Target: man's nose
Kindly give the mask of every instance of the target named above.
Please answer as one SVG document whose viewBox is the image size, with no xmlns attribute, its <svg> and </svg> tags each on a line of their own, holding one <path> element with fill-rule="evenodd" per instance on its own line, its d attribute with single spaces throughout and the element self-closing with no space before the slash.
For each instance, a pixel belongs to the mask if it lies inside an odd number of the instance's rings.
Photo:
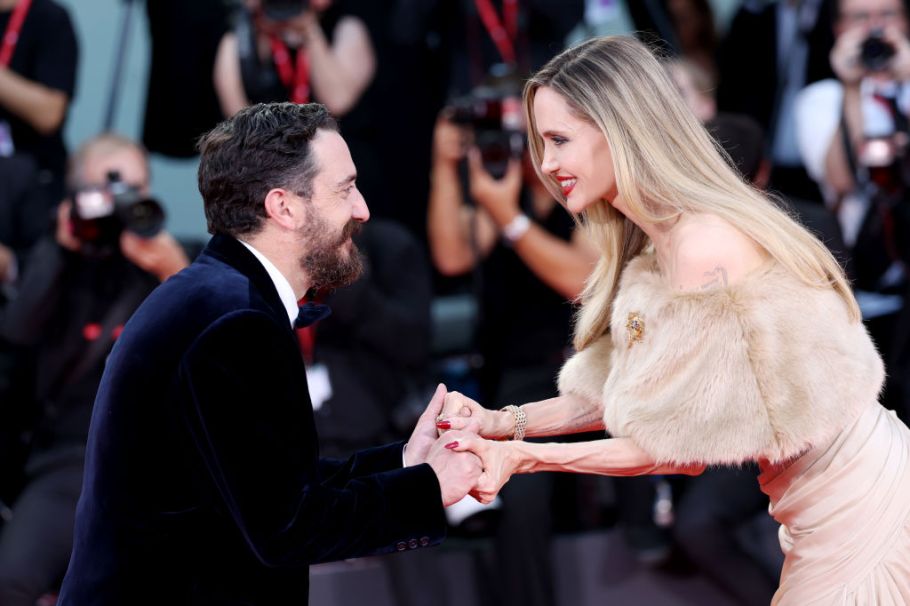
<svg viewBox="0 0 910 606">
<path fill-rule="evenodd" d="M 358 189 L 356 198 L 353 204 L 352 213 L 352 218 L 357 221 L 362 223 L 368 221 L 370 217 L 370 211 L 363 196 Z"/>
</svg>

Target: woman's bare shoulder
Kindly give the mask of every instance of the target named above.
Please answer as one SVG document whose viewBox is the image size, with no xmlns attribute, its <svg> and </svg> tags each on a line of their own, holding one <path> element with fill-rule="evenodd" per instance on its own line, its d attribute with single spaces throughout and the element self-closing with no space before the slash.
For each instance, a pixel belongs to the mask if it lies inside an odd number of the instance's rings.
<svg viewBox="0 0 910 606">
<path fill-rule="evenodd" d="M 674 290 L 688 291 L 707 290 L 726 287 L 740 282 L 767 263 L 770 255 L 747 235 L 726 221 L 716 216 L 705 215 L 690 220 L 679 226 L 679 231 L 674 243 L 672 268 L 669 279 Z"/>
</svg>

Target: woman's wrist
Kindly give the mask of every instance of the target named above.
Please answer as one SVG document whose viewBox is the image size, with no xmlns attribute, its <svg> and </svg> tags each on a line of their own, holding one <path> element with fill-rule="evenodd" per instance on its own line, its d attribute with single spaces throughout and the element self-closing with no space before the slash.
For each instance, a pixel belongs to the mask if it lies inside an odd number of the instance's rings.
<svg viewBox="0 0 910 606">
<path fill-rule="evenodd" d="M 521 473 L 531 473 L 535 471 L 535 460 L 533 448 L 540 445 L 527 443 L 522 441 L 510 441 L 502 444 L 506 449 L 510 469 L 512 474 Z"/>
<path fill-rule="evenodd" d="M 490 416 L 492 420 L 492 425 L 489 436 L 484 436 L 494 439 L 511 439 L 514 434 L 515 426 L 515 417 L 511 412 L 504 410 L 491 411 Z"/>
</svg>

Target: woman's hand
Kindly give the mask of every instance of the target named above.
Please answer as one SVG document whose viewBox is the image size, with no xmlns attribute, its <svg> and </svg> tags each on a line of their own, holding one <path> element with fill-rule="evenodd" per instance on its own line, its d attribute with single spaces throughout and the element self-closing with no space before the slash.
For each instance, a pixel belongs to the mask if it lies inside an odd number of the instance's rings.
<svg viewBox="0 0 910 606">
<path fill-rule="evenodd" d="M 475 487 L 469 494 L 482 503 L 487 505 L 493 501 L 503 486 L 516 471 L 518 461 L 509 442 L 490 441 L 479 437 L 461 434 L 456 441 L 447 443 L 445 447 L 456 452 L 471 452 L 481 459 L 483 469 Z"/>
<path fill-rule="evenodd" d="M 473 433 L 486 438 L 498 438 L 506 435 L 499 423 L 503 414 L 499 411 L 488 410 L 477 402 L 458 392 L 450 392 L 446 394 L 443 409 L 437 420 L 437 427 L 440 433 L 449 430 L 461 430 Z"/>
</svg>

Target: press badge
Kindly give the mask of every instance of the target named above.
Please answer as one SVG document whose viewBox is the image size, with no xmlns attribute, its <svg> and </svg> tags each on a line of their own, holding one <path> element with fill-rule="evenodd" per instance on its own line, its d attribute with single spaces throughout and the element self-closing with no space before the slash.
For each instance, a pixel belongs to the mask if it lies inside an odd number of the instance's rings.
<svg viewBox="0 0 910 606">
<path fill-rule="evenodd" d="M 324 403 L 332 397 L 333 393 L 327 366 L 320 363 L 307 366 L 306 371 L 307 381 L 313 410 L 316 411 L 320 409 Z"/>
<path fill-rule="evenodd" d="M 12 137 L 12 132 L 10 126 L 7 122 L 0 120 L 0 157 L 10 157 L 15 153 L 15 148 Z"/>
</svg>

